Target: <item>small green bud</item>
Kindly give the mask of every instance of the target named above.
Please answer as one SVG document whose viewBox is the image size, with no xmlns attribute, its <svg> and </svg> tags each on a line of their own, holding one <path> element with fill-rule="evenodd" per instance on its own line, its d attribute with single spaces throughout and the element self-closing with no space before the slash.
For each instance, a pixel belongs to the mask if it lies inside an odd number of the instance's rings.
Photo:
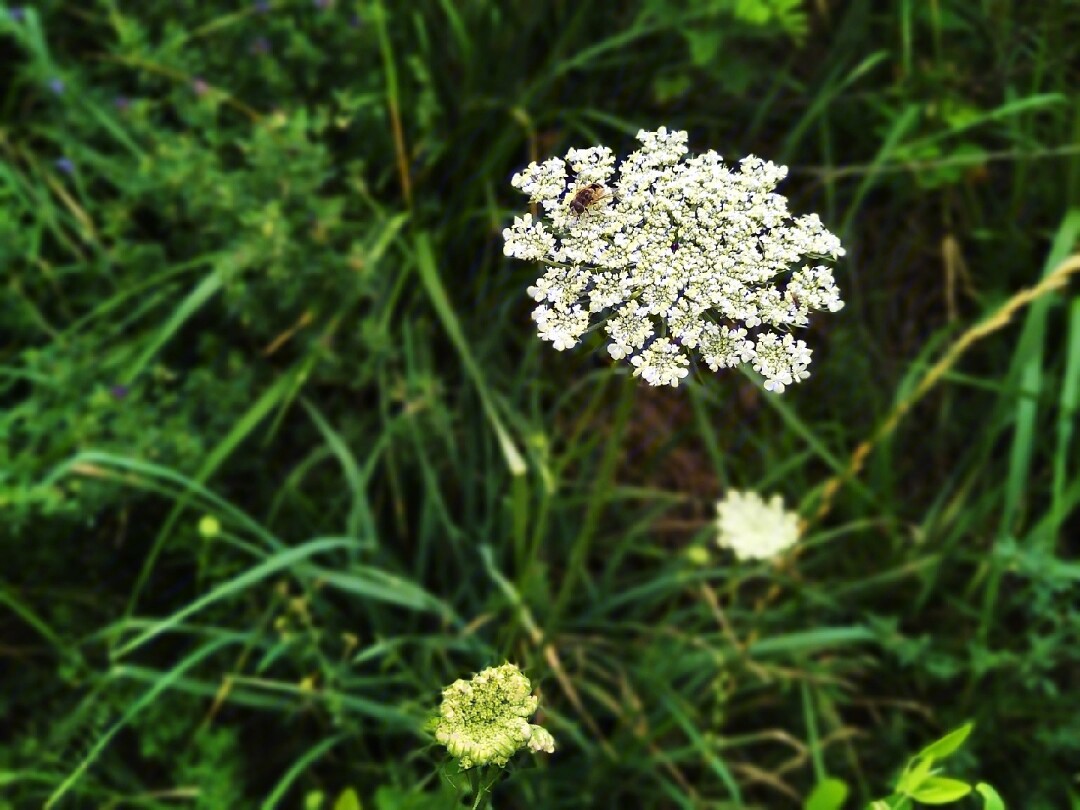
<svg viewBox="0 0 1080 810">
<path fill-rule="evenodd" d="M 217 536 L 220 532 L 221 526 L 217 518 L 211 515 L 204 515 L 200 520 L 198 524 L 198 531 L 201 536 L 206 539 L 211 539 Z"/>
<path fill-rule="evenodd" d="M 707 548 L 698 545 L 688 547 L 685 551 L 685 555 L 688 562 L 696 566 L 702 566 L 707 565 L 710 561 L 710 554 Z"/>
</svg>

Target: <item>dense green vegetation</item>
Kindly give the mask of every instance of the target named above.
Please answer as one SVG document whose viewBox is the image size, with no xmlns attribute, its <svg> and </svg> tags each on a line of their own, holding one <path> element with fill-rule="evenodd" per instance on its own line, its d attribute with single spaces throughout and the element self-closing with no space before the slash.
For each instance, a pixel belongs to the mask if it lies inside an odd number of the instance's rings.
<svg viewBox="0 0 1080 810">
<path fill-rule="evenodd" d="M 1080 4 L 1074 0 L 632 0 L 306 0 L 40 1 L 0 10 L 4 70 L 0 99 L 0 428 L 0 808 L 330 807 L 350 787 L 365 808 L 449 808 L 455 771 L 423 727 L 445 684 L 506 660 L 519 664 L 539 691 L 542 721 L 559 745 L 554 755 L 518 758 L 493 793 L 496 807 L 794 808 L 829 775 L 851 786 L 850 808 L 887 793 L 910 754 L 969 720 L 975 729 L 947 773 L 993 784 L 1011 808 L 1080 808 L 1080 582 L 1076 413 L 1080 390 L 1080 301 L 1066 279 L 1080 224 Z M 817 212 L 849 250 L 835 270 L 848 306 L 813 323 L 814 376 L 777 397 L 748 375 L 699 371 L 677 389 L 649 389 L 594 344 L 558 354 L 537 339 L 525 290 L 536 269 L 503 257 L 500 231 L 526 204 L 508 181 L 526 162 L 604 142 L 625 155 L 640 127 L 688 129 L 692 148 L 735 159 L 752 152 L 793 168 L 782 188 L 796 213 Z M 715 547 L 715 501 L 731 487 L 780 494 L 809 521 L 800 549 L 779 563 L 739 563 Z"/>
</svg>

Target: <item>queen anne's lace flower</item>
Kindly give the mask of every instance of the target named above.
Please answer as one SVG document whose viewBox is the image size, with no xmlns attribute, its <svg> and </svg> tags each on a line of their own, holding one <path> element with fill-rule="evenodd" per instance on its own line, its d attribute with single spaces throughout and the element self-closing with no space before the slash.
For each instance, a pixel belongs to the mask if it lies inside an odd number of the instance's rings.
<svg viewBox="0 0 1080 810">
<path fill-rule="evenodd" d="M 818 216 L 791 217 L 784 197 L 773 191 L 788 169 L 750 155 L 729 169 L 714 151 L 686 159 L 687 132 L 638 132 L 642 147 L 624 159 L 616 172 L 614 153 L 605 146 L 570 150 L 565 157 L 532 164 L 512 178 L 512 184 L 543 209 L 544 218 L 518 217 L 504 232 L 504 254 L 550 267 L 527 292 L 539 305 L 533 313 L 541 337 L 562 351 L 579 343 L 594 314 L 607 321 L 608 351 L 614 359 L 628 358 L 636 374 L 652 384 L 677 386 L 687 375 L 694 350 L 712 370 L 748 363 L 766 378 L 766 389 L 778 392 L 808 376 L 811 350 L 789 330 L 808 325 L 811 310 L 838 311 L 843 305 L 830 268 L 801 264 L 807 256 L 836 258 L 845 254 L 837 238 L 826 230 Z M 576 193 L 593 182 L 603 187 L 598 200 L 577 216 L 569 206 Z"/>
<path fill-rule="evenodd" d="M 532 695 L 530 682 L 515 665 L 507 663 L 499 667 L 485 669 L 468 681 L 459 679 L 443 690 L 443 699 L 433 729 L 436 739 L 445 746 L 451 755 L 458 758 L 463 769 L 491 763 L 502 766 L 520 749 L 527 746 L 533 751 L 554 752 L 554 737 L 540 726 L 529 723 L 527 718 L 537 710 L 538 698 Z"/>
<path fill-rule="evenodd" d="M 800 534 L 798 514 L 785 510 L 781 495 L 775 495 L 766 503 L 758 493 L 730 490 L 723 500 L 717 502 L 717 541 L 719 546 L 731 549 L 738 559 L 768 559 L 776 556 L 796 543 Z"/>
</svg>

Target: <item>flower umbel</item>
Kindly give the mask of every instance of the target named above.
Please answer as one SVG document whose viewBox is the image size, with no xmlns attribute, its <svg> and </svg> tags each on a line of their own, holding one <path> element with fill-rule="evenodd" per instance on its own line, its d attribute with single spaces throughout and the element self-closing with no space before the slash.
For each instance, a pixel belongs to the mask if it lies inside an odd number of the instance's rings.
<svg viewBox="0 0 1080 810">
<path fill-rule="evenodd" d="M 501 666 L 486 669 L 467 681 L 460 678 L 443 691 L 443 698 L 433 729 L 436 739 L 445 746 L 451 755 L 458 758 L 463 769 L 492 763 L 502 767 L 520 749 L 527 746 L 534 751 L 554 752 L 553 736 L 540 726 L 529 723 L 527 718 L 537 710 L 538 698 L 532 695 L 530 682 L 514 664 L 506 663 Z"/>
<path fill-rule="evenodd" d="M 785 509 L 781 495 L 774 495 L 767 503 L 758 493 L 730 490 L 723 500 L 717 502 L 718 546 L 731 549 L 739 560 L 773 558 L 797 543 L 800 533 L 798 514 Z"/>
<path fill-rule="evenodd" d="M 809 376 L 810 349 L 790 331 L 808 324 L 812 310 L 838 311 L 843 305 L 830 268 L 805 263 L 808 258 L 839 258 L 845 251 L 816 215 L 792 217 L 785 198 L 773 191 L 788 169 L 750 155 L 730 169 L 713 150 L 687 159 L 687 133 L 662 129 L 637 134 L 643 146 L 617 166 L 609 148 L 571 149 L 564 157 L 531 164 L 513 177 L 512 184 L 542 208 L 542 217 L 520 216 L 503 233 L 505 254 L 527 261 L 538 261 L 550 268 L 527 292 L 538 304 L 533 314 L 541 337 L 562 351 L 577 344 L 589 329 L 594 315 L 605 324 L 611 357 L 627 360 L 648 384 L 677 386 L 687 375 L 695 351 L 712 370 L 748 363 L 766 378 L 766 389 L 777 392 Z"/>
</svg>

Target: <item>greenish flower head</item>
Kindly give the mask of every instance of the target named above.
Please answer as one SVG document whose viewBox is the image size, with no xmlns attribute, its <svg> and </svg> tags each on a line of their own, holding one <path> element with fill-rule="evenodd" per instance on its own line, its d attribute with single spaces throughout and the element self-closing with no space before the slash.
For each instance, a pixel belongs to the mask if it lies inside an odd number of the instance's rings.
<svg viewBox="0 0 1080 810">
<path fill-rule="evenodd" d="M 501 666 L 486 669 L 467 681 L 460 678 L 443 691 L 443 699 L 433 729 L 436 739 L 445 746 L 451 755 L 458 758 L 463 769 L 492 763 L 502 767 L 520 749 L 527 746 L 533 751 L 554 752 L 554 740 L 551 734 L 540 726 L 528 723 L 528 718 L 537 710 L 538 698 L 532 695 L 531 683 L 514 664 L 507 663 Z"/>
</svg>

